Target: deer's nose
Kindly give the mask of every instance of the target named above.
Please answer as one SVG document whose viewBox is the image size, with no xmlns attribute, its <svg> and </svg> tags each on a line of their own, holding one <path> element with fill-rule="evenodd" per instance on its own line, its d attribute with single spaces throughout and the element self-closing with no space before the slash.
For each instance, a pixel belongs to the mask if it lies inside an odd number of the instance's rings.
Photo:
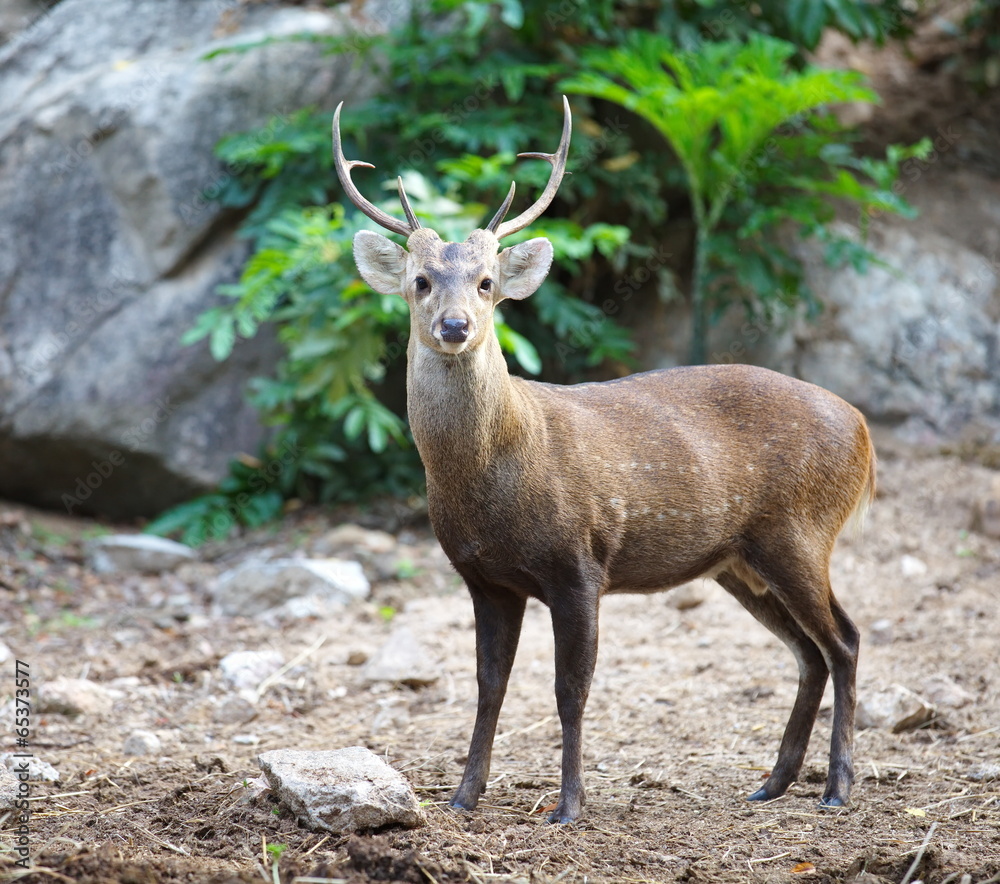
<svg viewBox="0 0 1000 884">
<path fill-rule="evenodd" d="M 443 319 L 441 322 L 441 337 L 445 342 L 454 343 L 462 343 L 467 340 L 469 332 L 469 324 L 467 320 L 463 319 Z"/>
</svg>

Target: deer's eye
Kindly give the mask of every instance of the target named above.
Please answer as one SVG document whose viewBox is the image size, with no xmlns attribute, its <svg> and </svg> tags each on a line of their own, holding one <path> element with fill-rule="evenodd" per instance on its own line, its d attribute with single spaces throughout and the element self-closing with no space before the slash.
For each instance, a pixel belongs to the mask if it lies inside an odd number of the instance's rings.
<svg viewBox="0 0 1000 884">
<path fill-rule="evenodd" d="M 417 276 L 415 280 L 416 290 L 419 292 L 424 292 L 429 291 L 430 285 L 427 279 L 423 276 Z"/>
<path fill-rule="evenodd" d="M 490 278 L 486 278 L 481 281 L 480 286 L 480 290 L 484 292 L 491 292 L 493 283 Z"/>
</svg>

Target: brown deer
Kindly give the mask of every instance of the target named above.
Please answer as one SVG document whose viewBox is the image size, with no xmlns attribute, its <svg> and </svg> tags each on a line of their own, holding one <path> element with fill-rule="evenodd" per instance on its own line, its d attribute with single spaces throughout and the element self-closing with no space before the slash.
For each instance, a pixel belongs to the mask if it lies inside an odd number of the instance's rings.
<svg viewBox="0 0 1000 884">
<path fill-rule="evenodd" d="M 551 611 L 555 643 L 555 692 L 563 736 L 561 793 L 550 822 L 570 822 L 579 816 L 584 803 L 581 724 L 597 655 L 599 602 L 604 593 L 660 591 L 699 577 L 712 577 L 791 649 L 799 665 L 799 687 L 771 775 L 749 800 L 777 799 L 797 779 L 830 672 L 835 690 L 829 773 L 821 804 L 831 808 L 846 804 L 853 778 L 852 753 L 859 632 L 833 596 L 828 567 L 836 539 L 852 513 L 862 513 L 875 494 L 875 456 L 865 420 L 857 410 L 827 390 L 762 368 L 740 365 L 701 366 L 652 371 L 601 383 L 560 386 L 510 376 L 493 327 L 493 309 L 504 299 L 522 300 L 535 292 L 550 268 L 554 249 L 545 238 L 534 238 L 497 252 L 499 241 L 533 223 L 552 201 L 565 170 L 571 131 L 570 109 L 565 97 L 562 139 L 555 154 L 519 154 L 549 160 L 551 176 L 538 202 L 511 221 L 503 221 L 513 199 L 514 185 L 493 220 L 462 243 L 446 242 L 419 223 L 398 180 L 405 223 L 367 202 L 350 179 L 352 168 L 371 164 L 344 160 L 337 107 L 332 128 L 337 175 L 352 202 L 374 222 L 407 238 L 406 249 L 373 232 L 359 231 L 354 240 L 354 256 L 363 279 L 377 292 L 402 294 L 411 311 L 407 385 L 409 423 L 425 467 L 430 521 L 449 559 L 468 585 L 475 611 L 479 703 L 467 764 L 451 806 L 473 810 L 487 782 L 494 737 L 528 598 L 540 599 Z"/>
</svg>

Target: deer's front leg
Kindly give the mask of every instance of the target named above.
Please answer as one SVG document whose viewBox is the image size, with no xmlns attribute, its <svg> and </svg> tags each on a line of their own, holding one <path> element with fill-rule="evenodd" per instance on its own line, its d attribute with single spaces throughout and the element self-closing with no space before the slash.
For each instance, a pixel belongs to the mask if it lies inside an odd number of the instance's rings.
<svg viewBox="0 0 1000 884">
<path fill-rule="evenodd" d="M 557 707 L 562 727 L 562 774 L 560 795 L 556 808 L 547 819 L 554 823 L 568 823 L 578 818 L 586 801 L 582 775 L 582 721 L 596 662 L 598 642 L 598 593 L 584 590 L 553 602 L 551 610 L 555 642 L 555 688 Z"/>
<path fill-rule="evenodd" d="M 518 643 L 525 607 L 525 600 L 502 590 L 486 590 L 469 583 L 474 607 L 477 644 L 477 676 L 479 693 L 477 715 L 465 770 L 462 780 L 450 803 L 453 807 L 471 810 L 476 807 L 481 793 L 485 791 L 496 727 Z"/>
</svg>

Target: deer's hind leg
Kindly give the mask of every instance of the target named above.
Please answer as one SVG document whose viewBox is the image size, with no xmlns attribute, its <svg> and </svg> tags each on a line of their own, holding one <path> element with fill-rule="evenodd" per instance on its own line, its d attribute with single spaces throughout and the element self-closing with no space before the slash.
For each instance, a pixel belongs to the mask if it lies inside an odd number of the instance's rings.
<svg viewBox="0 0 1000 884">
<path fill-rule="evenodd" d="M 796 698 L 781 741 L 777 760 L 768 779 L 762 787 L 747 797 L 749 801 L 762 801 L 771 800 L 782 795 L 799 775 L 825 688 L 829 672 L 824 656 L 817 645 L 798 624 L 778 598 L 768 588 L 762 593 L 752 590 L 748 583 L 729 570 L 717 575 L 716 580 L 749 612 L 785 644 L 793 652 L 799 667 L 799 683 Z"/>
<path fill-rule="evenodd" d="M 847 804 L 854 776 L 852 760 L 856 698 L 856 674 L 860 637 L 858 630 L 833 595 L 829 577 L 829 552 L 833 545 L 818 544 L 815 550 L 804 545 L 800 537 L 796 542 L 780 544 L 773 540 L 765 555 L 753 561 L 754 570 L 764 578 L 775 601 L 776 611 L 784 610 L 786 619 L 785 633 L 803 633 L 818 650 L 832 678 L 834 690 L 834 710 L 827 784 L 820 803 L 824 807 L 838 807 Z M 817 677 L 813 676 L 809 683 L 816 696 L 808 695 L 815 704 L 811 724 L 822 695 Z M 798 648 L 806 647 L 799 638 Z"/>
</svg>

